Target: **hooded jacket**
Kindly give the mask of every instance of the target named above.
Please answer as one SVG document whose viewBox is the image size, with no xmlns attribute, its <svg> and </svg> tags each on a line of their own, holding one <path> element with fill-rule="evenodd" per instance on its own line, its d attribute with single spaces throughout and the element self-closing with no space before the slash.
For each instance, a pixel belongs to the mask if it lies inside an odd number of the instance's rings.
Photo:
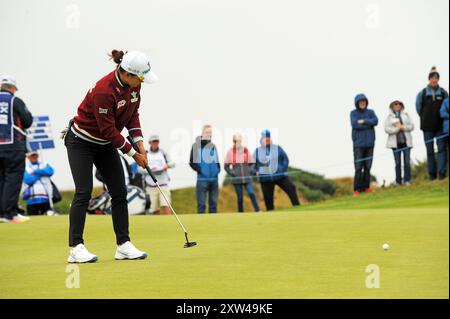
<svg viewBox="0 0 450 319">
<path fill-rule="evenodd" d="M 360 94 L 355 97 L 355 107 L 357 108 L 350 113 L 350 117 L 352 129 L 352 136 L 353 144 L 354 148 L 367 148 L 374 147 L 376 138 L 375 135 L 375 131 L 374 127 L 378 125 L 378 119 L 374 111 L 367 108 L 363 110 L 358 107 L 359 102 L 364 100 L 367 101 L 367 106 L 370 106 L 367 98 L 364 94 Z M 358 123 L 359 120 L 364 120 L 363 124 Z"/>
<path fill-rule="evenodd" d="M 400 131 L 400 129 L 396 127 L 396 124 L 399 120 L 393 110 L 393 101 L 390 105 L 389 115 L 387 117 L 384 125 L 385 131 L 388 135 L 387 144 L 386 143 L 387 148 L 394 149 L 398 148 L 397 135 Z M 403 131 L 406 139 L 406 143 L 408 147 L 413 148 L 413 140 L 411 132 L 413 131 L 415 127 L 411 117 L 404 109 L 404 106 L 402 102 L 402 109 L 400 115 L 402 122 L 405 127 L 405 131 Z"/>
<path fill-rule="evenodd" d="M 270 182 L 274 182 L 283 178 L 287 176 L 287 172 L 289 165 L 289 159 L 286 153 L 281 146 L 273 144 L 266 146 L 262 144 L 259 148 L 257 148 L 254 154 L 255 164 L 255 169 L 259 176 L 259 180 L 261 183 Z"/>
</svg>

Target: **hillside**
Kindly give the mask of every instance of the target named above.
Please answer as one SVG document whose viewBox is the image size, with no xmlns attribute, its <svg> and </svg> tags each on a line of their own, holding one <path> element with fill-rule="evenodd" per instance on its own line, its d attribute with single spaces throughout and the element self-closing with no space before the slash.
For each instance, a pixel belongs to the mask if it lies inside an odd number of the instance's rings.
<svg viewBox="0 0 450 319">
<path fill-rule="evenodd" d="M 302 211 L 321 210 L 337 210 L 344 209 L 349 210 L 361 209 L 408 208 L 421 208 L 444 207 L 449 207 L 449 189 L 448 180 L 443 181 L 425 182 L 418 183 L 408 187 L 397 187 L 377 188 L 374 193 L 357 197 L 349 196 L 344 196 L 317 203 L 304 205 L 300 210 Z"/>
<path fill-rule="evenodd" d="M 302 205 L 301 210 L 336 209 L 342 208 L 349 209 L 404 207 L 428 207 L 429 205 L 448 206 L 448 197 L 449 193 L 448 180 L 432 182 L 427 181 L 426 174 L 426 162 L 416 162 L 413 166 L 413 187 L 377 187 L 375 193 L 356 198 L 352 197 L 352 187 L 353 179 L 349 177 L 330 180 L 321 175 L 294 168 L 289 169 L 290 177 L 297 187 Z M 194 187 L 190 187 L 172 191 L 173 205 L 178 214 L 196 213 L 196 196 Z M 233 186 L 227 177 L 220 190 L 218 208 L 219 212 L 233 212 L 237 211 L 236 195 Z M 287 195 L 277 187 L 275 193 L 275 208 L 280 209 L 287 209 L 291 207 L 290 201 Z M 73 196 L 73 191 L 62 192 L 63 200 L 55 206 L 61 214 L 68 214 L 71 200 Z M 261 208 L 265 208 L 260 184 L 255 181 L 255 192 Z M 246 212 L 252 212 L 252 206 L 248 196 L 244 196 L 244 207 Z M 100 187 L 93 190 L 93 197 L 101 192 Z"/>
</svg>

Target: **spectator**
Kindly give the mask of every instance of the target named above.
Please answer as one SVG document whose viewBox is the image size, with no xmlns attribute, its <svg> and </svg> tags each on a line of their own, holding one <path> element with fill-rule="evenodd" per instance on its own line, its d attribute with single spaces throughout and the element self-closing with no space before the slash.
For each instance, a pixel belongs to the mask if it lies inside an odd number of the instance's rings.
<svg viewBox="0 0 450 319">
<path fill-rule="evenodd" d="M 18 91 L 16 81 L 12 76 L 3 76 L 0 81 L 0 223 L 5 222 L 14 222 L 20 223 L 30 220 L 17 211 L 17 205 L 20 194 L 25 167 L 26 139 L 26 133 L 23 131 L 32 125 L 33 119 L 32 115 L 27 108 L 24 102 L 14 94 Z"/>
<path fill-rule="evenodd" d="M 152 172 L 155 176 L 164 194 L 169 201 L 171 201 L 171 194 L 169 184 L 170 178 L 167 170 L 175 167 L 175 163 L 171 161 L 169 154 L 159 147 L 160 140 L 158 135 L 152 135 L 149 140 L 149 144 L 150 148 L 148 154 L 149 166 Z M 156 185 L 147 173 L 146 178 L 147 192 L 150 196 L 151 203 L 150 212 L 152 214 L 159 212 L 167 215 L 171 213 L 169 205 L 159 191 Z"/>
<path fill-rule="evenodd" d="M 289 197 L 293 206 L 299 206 L 300 204 L 295 186 L 291 181 L 287 174 L 289 163 L 289 159 L 282 147 L 272 143 L 270 130 L 263 130 L 261 138 L 261 146 L 257 148 L 254 155 L 255 161 L 255 169 L 258 176 L 262 188 L 265 204 L 267 211 L 271 211 L 274 210 L 274 189 L 277 184 Z"/>
<path fill-rule="evenodd" d="M 447 169 L 448 170 L 449 150 L 448 144 L 449 138 L 449 98 L 447 98 L 443 103 L 440 112 L 441 117 L 443 120 L 443 134 L 445 135 L 443 138 L 445 141 L 446 155 L 447 153 L 446 159 L 447 159 L 446 163 Z"/>
<path fill-rule="evenodd" d="M 218 177 L 221 168 L 219 162 L 217 149 L 214 143 L 212 143 L 212 125 L 205 125 L 202 130 L 202 135 L 198 137 L 192 147 L 190 155 L 190 167 L 197 172 L 196 197 L 197 197 L 197 213 L 205 213 L 206 207 L 206 197 L 208 197 L 208 207 L 209 213 L 217 213 L 217 205 L 219 188 L 218 183 Z"/>
<path fill-rule="evenodd" d="M 441 118 L 440 111 L 444 100 L 449 97 L 448 93 L 444 89 L 439 86 L 440 75 L 436 67 L 433 67 L 429 74 L 429 84 L 417 95 L 416 104 L 417 113 L 419 114 L 421 122 L 421 130 L 423 131 L 427 152 L 427 163 L 429 178 L 432 180 L 445 178 L 447 173 L 446 163 L 447 161 L 447 154 L 446 150 L 447 146 L 447 141 L 443 132 L 443 119 Z M 436 139 L 438 150 L 438 157 L 436 163 L 436 159 L 434 145 Z"/>
<path fill-rule="evenodd" d="M 447 137 L 448 139 L 449 129 L 449 98 L 446 98 L 443 103 L 441 107 L 440 113 L 441 117 L 443 120 L 443 133 L 448 136 Z"/>
<path fill-rule="evenodd" d="M 399 99 L 395 99 L 390 105 L 390 111 L 385 123 L 385 130 L 388 135 L 387 147 L 393 150 L 395 162 L 396 180 L 396 184 L 400 185 L 404 184 L 409 186 L 411 181 L 411 162 L 410 157 L 411 149 L 413 146 L 412 135 L 411 133 L 414 129 L 414 124 L 411 117 L 405 110 L 404 103 Z M 404 171 L 402 179 L 402 155 L 403 154 Z"/>
<path fill-rule="evenodd" d="M 49 164 L 39 160 L 39 156 L 37 152 L 31 152 L 26 155 L 28 159 L 24 176 L 24 182 L 27 186 L 24 192 L 23 196 L 27 204 L 27 215 L 48 215 L 50 216 L 55 215 L 51 202 L 53 195 L 53 187 L 50 178 L 54 173 L 54 169 Z"/>
<path fill-rule="evenodd" d="M 378 118 L 373 110 L 368 109 L 369 102 L 367 97 L 363 94 L 358 94 L 355 98 L 355 105 L 356 109 L 351 112 L 352 137 L 353 143 L 355 168 L 354 187 L 354 195 L 357 196 L 364 192 L 369 193 L 373 191 L 370 187 L 371 179 L 371 168 L 373 160 L 375 141 L 375 131 L 374 127 L 378 125 Z"/>
<path fill-rule="evenodd" d="M 243 198 L 245 188 L 251 200 L 253 207 L 256 212 L 260 211 L 259 205 L 257 201 L 253 186 L 252 175 L 254 175 L 254 160 L 248 149 L 242 145 L 242 138 L 240 134 L 236 134 L 232 137 L 234 145 L 227 153 L 224 163 L 224 167 L 227 172 L 232 178 L 232 184 L 233 184 L 237 195 L 238 209 L 239 213 L 244 211 Z"/>
</svg>

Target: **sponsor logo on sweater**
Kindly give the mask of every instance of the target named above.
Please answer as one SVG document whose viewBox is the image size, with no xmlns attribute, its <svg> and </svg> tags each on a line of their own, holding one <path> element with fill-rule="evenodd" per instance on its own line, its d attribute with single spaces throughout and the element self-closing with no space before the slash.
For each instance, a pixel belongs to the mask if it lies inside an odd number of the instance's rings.
<svg viewBox="0 0 450 319">
<path fill-rule="evenodd" d="M 122 100 L 118 102 L 117 107 L 118 109 L 124 106 L 125 106 L 126 102 L 125 100 Z"/>
<path fill-rule="evenodd" d="M 132 92 L 131 94 L 132 98 L 131 99 L 131 103 L 137 102 L 138 101 L 137 92 Z"/>
<path fill-rule="evenodd" d="M 107 114 L 108 110 L 109 109 L 103 108 L 99 108 L 99 114 Z"/>
</svg>

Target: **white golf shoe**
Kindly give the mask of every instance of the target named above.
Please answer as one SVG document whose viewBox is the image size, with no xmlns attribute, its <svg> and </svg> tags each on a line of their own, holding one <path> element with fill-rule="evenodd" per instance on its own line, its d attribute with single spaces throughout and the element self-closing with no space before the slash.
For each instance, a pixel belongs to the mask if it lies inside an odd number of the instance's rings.
<svg viewBox="0 0 450 319">
<path fill-rule="evenodd" d="M 26 216 L 19 214 L 18 214 L 14 216 L 10 221 L 14 223 L 23 223 L 31 220 L 30 219 L 30 218 Z"/>
<path fill-rule="evenodd" d="M 78 244 L 77 246 L 73 247 L 70 248 L 70 254 L 68 258 L 68 262 L 71 263 L 92 263 L 96 262 L 98 259 L 97 255 L 92 254 L 87 250 L 83 244 Z"/>
<path fill-rule="evenodd" d="M 117 260 L 122 260 L 127 259 L 131 260 L 138 259 L 144 259 L 148 256 L 146 252 L 143 252 L 139 250 L 129 241 L 128 241 L 123 244 L 118 246 L 117 247 L 115 258 Z"/>
</svg>

